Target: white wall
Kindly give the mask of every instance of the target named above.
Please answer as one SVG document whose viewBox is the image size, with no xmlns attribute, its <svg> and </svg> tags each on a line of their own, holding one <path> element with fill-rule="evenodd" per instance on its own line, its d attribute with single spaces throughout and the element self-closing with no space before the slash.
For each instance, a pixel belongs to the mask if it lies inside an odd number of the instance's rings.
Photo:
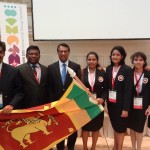
<svg viewBox="0 0 150 150">
<path fill-rule="evenodd" d="M 70 59 L 75 61 L 80 64 L 81 64 L 82 68 L 85 67 L 86 64 L 85 59 L 86 54 L 91 50 L 95 51 L 99 54 L 100 58 L 100 62 L 102 66 L 106 67 L 109 63 L 110 62 L 109 57 L 110 52 L 113 47 L 117 45 L 121 45 L 125 48 L 127 52 L 127 56 L 126 63 L 130 65 L 131 65 L 130 60 L 130 55 L 137 51 L 142 51 L 147 55 L 148 59 L 148 63 L 150 66 L 150 40 L 107 40 L 81 41 L 33 41 L 32 36 L 32 24 L 31 13 L 32 15 L 31 8 L 31 0 L 9 0 L 11 2 L 26 3 L 28 7 L 28 16 L 29 30 L 30 44 L 35 44 L 39 46 L 41 50 L 41 58 L 40 62 L 45 65 L 47 66 L 47 65 L 52 63 L 57 60 L 58 60 L 56 49 L 58 44 L 64 42 L 68 43 L 71 49 Z M 4 1 L 8 2 L 8 0 L 1 0 L 0 1 Z"/>
<path fill-rule="evenodd" d="M 122 46 L 126 49 L 127 55 L 126 63 L 129 65 L 131 65 L 130 57 L 133 53 L 137 51 L 141 51 L 145 53 L 147 55 L 148 59 L 148 63 L 150 64 L 150 40 L 106 40 L 82 41 L 34 41 L 30 40 L 30 44 L 34 44 L 39 46 L 41 50 L 41 63 L 43 63 L 45 65 L 51 64 L 52 63 L 57 60 L 58 60 L 57 53 L 57 45 L 63 42 L 66 42 L 70 47 L 71 48 L 70 59 L 80 64 L 81 64 L 82 68 L 86 66 L 86 62 L 85 60 L 86 54 L 90 51 L 94 51 L 98 53 L 100 60 L 100 64 L 105 67 L 109 64 L 110 60 L 109 58 L 110 52 L 113 47 L 117 45 L 121 45 Z"/>
</svg>

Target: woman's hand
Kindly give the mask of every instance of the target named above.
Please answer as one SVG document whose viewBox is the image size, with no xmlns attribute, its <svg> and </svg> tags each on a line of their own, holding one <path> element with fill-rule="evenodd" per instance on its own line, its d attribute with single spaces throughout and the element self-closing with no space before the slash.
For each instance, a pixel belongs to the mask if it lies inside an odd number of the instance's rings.
<svg viewBox="0 0 150 150">
<path fill-rule="evenodd" d="M 99 104 L 101 104 L 105 101 L 101 98 L 97 98 L 97 103 Z"/>
<path fill-rule="evenodd" d="M 150 105 L 145 112 L 145 115 L 148 116 L 150 115 Z"/>
<path fill-rule="evenodd" d="M 122 112 L 121 117 L 125 118 L 128 117 L 128 111 L 122 110 Z"/>
</svg>

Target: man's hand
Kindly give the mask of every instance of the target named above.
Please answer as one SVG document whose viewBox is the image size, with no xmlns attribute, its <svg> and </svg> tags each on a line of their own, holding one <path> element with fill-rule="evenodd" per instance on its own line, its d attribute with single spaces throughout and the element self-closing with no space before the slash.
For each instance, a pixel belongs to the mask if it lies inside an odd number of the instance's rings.
<svg viewBox="0 0 150 150">
<path fill-rule="evenodd" d="M 4 107 L 1 112 L 2 114 L 6 114 L 7 115 L 11 113 L 14 108 L 12 105 L 8 105 Z"/>
</svg>

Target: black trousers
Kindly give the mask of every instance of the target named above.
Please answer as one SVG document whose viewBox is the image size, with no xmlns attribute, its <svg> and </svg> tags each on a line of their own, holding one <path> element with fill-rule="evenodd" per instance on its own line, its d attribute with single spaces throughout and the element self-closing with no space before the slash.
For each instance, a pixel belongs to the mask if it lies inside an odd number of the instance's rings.
<svg viewBox="0 0 150 150">
<path fill-rule="evenodd" d="M 67 139 L 67 144 L 68 150 L 74 150 L 75 143 L 77 138 L 77 132 L 74 132 L 74 133 L 70 135 Z M 65 146 L 65 140 L 61 141 L 61 142 L 57 144 L 57 150 L 64 150 Z"/>
</svg>

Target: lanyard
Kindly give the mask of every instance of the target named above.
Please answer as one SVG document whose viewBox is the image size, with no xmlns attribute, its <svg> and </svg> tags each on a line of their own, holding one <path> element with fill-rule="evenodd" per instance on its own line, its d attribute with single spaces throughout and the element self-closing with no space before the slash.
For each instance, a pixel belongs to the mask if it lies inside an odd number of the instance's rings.
<svg viewBox="0 0 150 150">
<path fill-rule="evenodd" d="M 115 84 L 115 80 L 118 73 L 121 67 L 120 65 L 115 73 L 114 71 L 114 67 L 113 66 L 112 75 L 112 89 L 114 89 Z M 113 74 L 116 73 L 115 75 Z"/>
<path fill-rule="evenodd" d="M 137 95 L 139 95 L 140 91 L 142 85 L 139 84 L 139 81 L 140 81 L 143 74 L 143 72 L 140 76 L 138 80 L 138 78 L 136 73 L 134 71 L 134 77 L 136 82 L 135 87 L 136 87 Z"/>
</svg>

